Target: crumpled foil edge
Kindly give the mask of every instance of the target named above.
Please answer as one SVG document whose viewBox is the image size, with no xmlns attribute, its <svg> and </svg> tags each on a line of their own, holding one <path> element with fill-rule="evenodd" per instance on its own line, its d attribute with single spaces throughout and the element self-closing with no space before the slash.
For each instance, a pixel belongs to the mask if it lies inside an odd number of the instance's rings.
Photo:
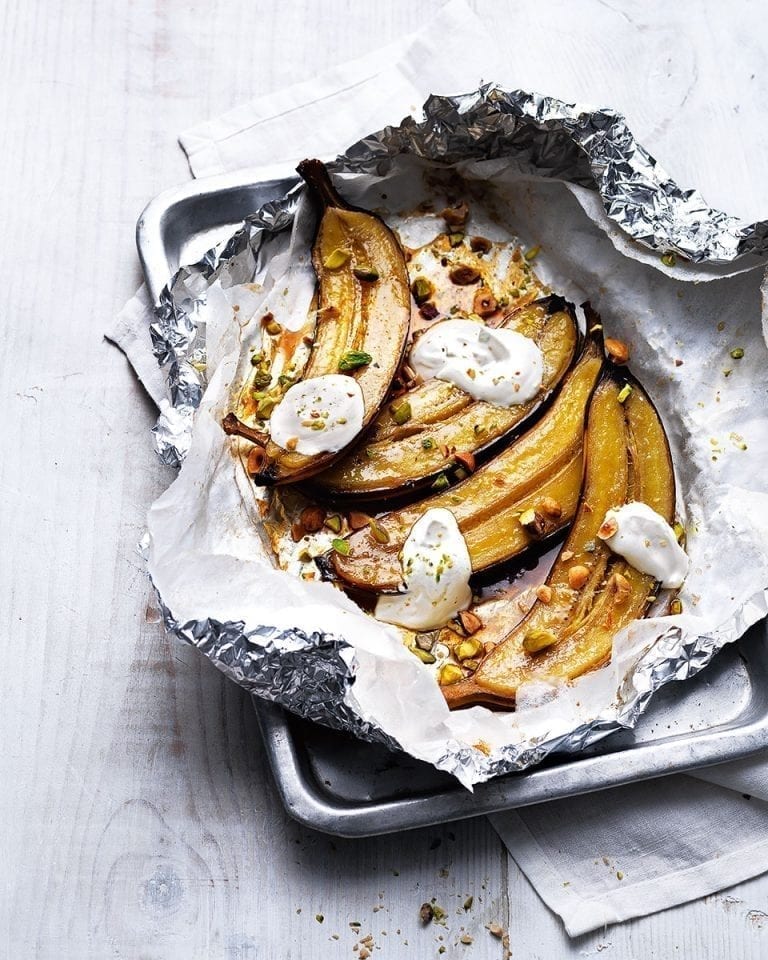
<svg viewBox="0 0 768 960">
<path fill-rule="evenodd" d="M 520 173 L 559 180 L 598 191 L 609 218 L 634 240 L 671 258 L 677 256 L 696 263 L 728 263 L 746 255 L 768 255 L 768 220 L 748 225 L 706 204 L 698 191 L 681 189 L 632 135 L 623 117 L 610 109 L 591 110 L 538 94 L 486 86 L 459 97 L 430 96 L 424 106 L 424 121 L 409 118 L 358 141 L 331 165 L 331 170 L 385 175 L 398 155 L 409 154 L 443 166 L 503 158 Z M 209 619 L 180 623 L 159 597 L 167 631 L 196 647 L 227 675 L 255 695 L 270 700 L 307 719 L 398 750 L 399 744 L 376 725 L 362 719 L 344 698 L 355 677 L 354 649 L 341 635 L 257 627 L 247 630 L 244 622 L 222 622 Z M 302 187 L 298 185 L 251 216 L 223 247 L 208 251 L 198 263 L 180 268 L 162 293 L 150 331 L 154 355 L 167 377 L 170 396 L 153 431 L 158 456 L 164 463 L 180 467 L 189 448 L 194 415 L 205 390 L 205 332 L 197 317 L 209 286 L 218 280 L 226 287 L 251 281 L 261 268 L 260 251 L 265 237 L 291 227 Z M 682 643 L 680 628 L 670 628 L 624 680 L 610 712 L 566 733 L 522 747 L 511 745 L 486 758 L 476 750 L 453 741 L 434 765 L 471 783 L 534 766 L 552 752 L 578 752 L 615 731 L 634 726 L 657 689 L 669 682 L 694 676 L 727 644 L 768 611 L 768 594 L 755 595 L 732 627 Z"/>
</svg>

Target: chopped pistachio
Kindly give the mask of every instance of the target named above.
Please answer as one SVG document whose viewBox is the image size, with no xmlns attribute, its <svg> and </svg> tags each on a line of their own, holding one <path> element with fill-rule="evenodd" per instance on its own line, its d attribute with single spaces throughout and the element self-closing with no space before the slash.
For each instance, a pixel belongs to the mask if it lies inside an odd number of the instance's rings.
<svg viewBox="0 0 768 960">
<path fill-rule="evenodd" d="M 670 251 L 661 256 L 661 262 L 666 266 L 671 268 L 675 266 L 676 262 L 676 257 L 674 253 Z"/>
<path fill-rule="evenodd" d="M 351 371 L 370 364 L 373 359 L 371 355 L 363 351 L 347 351 L 341 357 L 338 364 L 339 371 Z"/>
<path fill-rule="evenodd" d="M 540 245 L 535 245 L 527 250 L 524 254 L 525 260 L 530 262 L 535 259 L 539 254 L 541 249 Z"/>
<path fill-rule="evenodd" d="M 456 247 L 462 244 L 464 239 L 464 234 L 459 232 L 455 233 L 451 233 L 448 238 L 451 247 Z"/>
<path fill-rule="evenodd" d="M 377 543 L 384 544 L 389 543 L 390 537 L 386 529 L 379 524 L 373 519 L 371 519 L 368 524 L 372 535 L 374 539 Z"/>
<path fill-rule="evenodd" d="M 353 273 L 356 278 L 364 282 L 374 282 L 379 279 L 379 273 L 374 268 L 367 265 L 361 265 L 353 268 Z"/>
<path fill-rule="evenodd" d="M 474 638 L 470 638 L 460 642 L 453 650 L 457 660 L 461 661 L 473 658 L 477 656 L 483 648 L 482 642 Z"/>
<path fill-rule="evenodd" d="M 257 389 L 269 386 L 271 382 L 271 376 L 269 372 L 261 370 L 258 370 L 254 376 L 253 381 L 253 386 Z"/>
<path fill-rule="evenodd" d="M 632 391 L 632 388 L 630 384 L 625 384 L 621 389 L 618 394 L 617 398 L 619 403 L 624 404 L 629 397 Z"/>
<path fill-rule="evenodd" d="M 432 438 L 424 437 L 421 442 L 422 448 L 426 450 L 433 449 L 435 445 L 435 441 Z"/>
<path fill-rule="evenodd" d="M 341 516 L 337 514 L 334 514 L 326 518 L 325 522 L 325 526 L 329 528 L 332 532 L 339 533 L 342 527 L 342 521 Z"/>
<path fill-rule="evenodd" d="M 403 425 L 411 419 L 412 415 L 411 403 L 407 400 L 397 405 L 393 404 L 390 408 L 393 420 L 398 425 Z"/>
<path fill-rule="evenodd" d="M 462 669 L 458 665 L 451 663 L 445 663 L 440 669 L 438 676 L 440 685 L 449 685 L 457 682 L 463 679 L 464 675 Z"/>
<path fill-rule="evenodd" d="M 253 366 L 257 366 L 264 360 L 264 356 L 262 352 L 256 352 L 251 355 L 250 361 Z"/>
<path fill-rule="evenodd" d="M 675 615 L 681 614 L 683 609 L 682 602 L 678 599 L 673 599 L 670 605 L 670 614 Z"/>
<path fill-rule="evenodd" d="M 540 651 L 554 644 L 557 640 L 557 635 L 552 631 L 542 628 L 532 628 L 526 632 L 523 641 L 523 647 L 526 653 L 532 654 Z"/>
<path fill-rule="evenodd" d="M 336 248 L 327 256 L 323 262 L 324 268 L 332 270 L 337 269 L 347 263 L 351 256 L 350 252 L 341 248 Z"/>
<path fill-rule="evenodd" d="M 420 277 L 413 281 L 411 287 L 411 291 L 417 304 L 420 304 L 429 299 L 433 291 L 432 285 L 428 279 Z"/>
<path fill-rule="evenodd" d="M 432 664 L 436 662 L 436 657 L 430 652 L 417 647 L 416 647 L 411 650 L 424 664 Z"/>
<path fill-rule="evenodd" d="M 268 322 L 265 327 L 267 333 L 273 336 L 279 335 L 283 331 L 282 325 L 273 319 Z"/>
<path fill-rule="evenodd" d="M 447 488 L 451 484 L 448 478 L 445 473 L 441 473 L 435 480 L 432 485 L 432 489 L 437 490 L 442 490 Z"/>
<path fill-rule="evenodd" d="M 348 556 L 350 553 L 350 545 L 347 540 L 339 538 L 334 538 L 332 541 L 332 548 L 338 553 L 343 556 Z"/>
<path fill-rule="evenodd" d="M 730 351 L 730 357 L 735 360 L 743 359 L 745 352 L 742 348 L 735 348 Z"/>
</svg>

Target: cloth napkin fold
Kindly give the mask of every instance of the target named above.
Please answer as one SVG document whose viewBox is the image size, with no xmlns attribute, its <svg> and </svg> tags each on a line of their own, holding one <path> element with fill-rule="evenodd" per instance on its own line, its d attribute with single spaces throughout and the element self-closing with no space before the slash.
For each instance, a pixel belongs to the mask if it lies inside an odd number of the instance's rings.
<svg viewBox="0 0 768 960">
<path fill-rule="evenodd" d="M 508 849 L 546 904 L 562 918 L 569 935 L 574 936 L 604 925 L 655 912 L 716 891 L 768 870 L 768 756 L 714 766 L 687 776 L 680 775 L 507 812 L 489 818 Z M 254 100 L 183 133 L 179 139 L 195 177 L 262 165 L 293 163 L 308 155 L 332 157 L 359 137 L 418 110 L 429 92 L 449 94 L 476 88 L 483 79 L 504 82 L 509 70 L 481 22 L 462 0 L 451 0 L 425 28 L 365 57 L 334 68 L 316 78 Z M 166 397 L 163 379 L 152 355 L 147 327 L 152 319 L 150 296 L 143 287 L 123 309 L 107 337 L 124 351 L 151 397 L 160 405 Z M 564 96 L 567 90 L 544 91 Z"/>
</svg>

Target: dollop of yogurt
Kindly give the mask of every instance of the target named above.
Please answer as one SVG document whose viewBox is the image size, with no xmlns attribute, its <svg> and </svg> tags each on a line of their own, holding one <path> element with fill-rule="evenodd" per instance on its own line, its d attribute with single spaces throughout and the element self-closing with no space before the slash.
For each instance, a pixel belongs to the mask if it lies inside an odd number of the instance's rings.
<svg viewBox="0 0 768 960">
<path fill-rule="evenodd" d="M 352 442 L 362 429 L 364 410 L 364 400 L 361 388 L 353 378 L 338 374 L 330 374 L 297 382 L 287 390 L 282 399 L 272 412 L 269 424 L 271 436 L 274 442 L 287 449 L 294 449 L 301 454 L 310 455 L 341 450 Z"/>
<path fill-rule="evenodd" d="M 533 398 L 540 389 L 543 375 L 543 353 L 532 339 L 512 330 L 488 327 L 481 323 L 465 319 L 448 319 L 435 324 L 417 340 L 410 353 L 410 362 L 416 372 L 426 379 L 433 377 L 451 382 L 475 398 L 505 408 L 525 403 Z"/>
<path fill-rule="evenodd" d="M 663 517 L 643 502 L 631 502 L 618 508 L 609 510 L 606 514 L 604 523 L 608 529 L 616 523 L 616 531 L 604 540 L 612 551 L 622 556 L 636 570 L 652 576 L 661 583 L 664 588 L 679 588 L 685 580 L 689 565 L 688 557 L 677 541 L 674 531 Z"/>
<path fill-rule="evenodd" d="M 379 596 L 375 610 L 375 618 L 414 630 L 430 630 L 444 625 L 459 612 L 470 605 L 472 598 L 469 582 L 471 563 L 467 546 L 453 514 L 445 508 L 431 508 L 412 527 L 401 551 L 401 562 L 405 584 L 404 593 Z"/>
</svg>

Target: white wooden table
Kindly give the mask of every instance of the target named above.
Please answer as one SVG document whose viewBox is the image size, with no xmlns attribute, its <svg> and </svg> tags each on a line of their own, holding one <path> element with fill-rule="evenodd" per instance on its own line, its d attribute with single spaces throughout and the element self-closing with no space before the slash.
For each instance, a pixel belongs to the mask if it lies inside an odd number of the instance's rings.
<svg viewBox="0 0 768 960">
<path fill-rule="evenodd" d="M 515 960 L 561 957 L 669 958 L 766 957 L 768 944 L 768 875 L 699 902 L 569 942 L 483 819 L 363 842 L 334 841 L 293 824 L 284 813 L 268 775 L 249 698 L 191 650 L 165 637 L 136 547 L 147 507 L 172 478 L 152 454 L 148 432 L 155 415 L 123 357 L 100 334 L 141 280 L 133 243 L 134 222 L 148 198 L 188 176 L 175 133 L 242 101 L 385 43 L 423 23 L 439 0 L 398 0 L 381 3 L 190 1 L 6 0 L 0 8 L 2 250 L 0 254 L 0 389 L 2 396 L 0 607 L 3 619 L 2 697 L 0 954 L 9 958 L 176 960 L 355 957 L 354 944 L 369 933 L 382 957 L 466 956 L 502 957 L 502 947 L 483 927 L 493 921 L 508 927 Z M 680 182 L 699 185 L 709 200 L 747 218 L 767 214 L 768 20 L 759 2 L 682 4 L 536 2 L 525 6 L 477 0 L 472 4 L 509 48 L 511 82 L 569 98 L 622 106 L 641 89 L 643 106 L 629 116 L 633 128 Z M 448 910 L 447 927 L 420 927 L 417 907 L 433 896 Z M 465 931 L 475 938 L 471 946 L 456 942 Z"/>
</svg>

